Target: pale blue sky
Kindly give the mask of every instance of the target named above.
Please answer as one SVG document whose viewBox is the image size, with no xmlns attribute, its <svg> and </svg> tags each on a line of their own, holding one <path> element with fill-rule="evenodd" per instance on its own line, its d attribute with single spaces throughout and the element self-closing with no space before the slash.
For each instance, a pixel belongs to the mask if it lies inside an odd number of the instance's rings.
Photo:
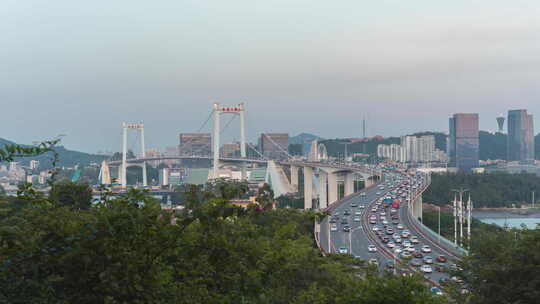
<svg viewBox="0 0 540 304">
<path fill-rule="evenodd" d="M 26 143 L 67 133 L 64 144 L 69 148 L 87 151 L 120 149 L 120 128 L 122 121 L 145 121 L 148 147 L 161 147 L 177 144 L 177 133 L 196 131 L 209 114 L 212 102 L 232 104 L 244 101 L 247 105 L 248 136 L 253 139 L 261 132 L 310 132 L 325 137 L 361 136 L 361 116 L 368 115 L 368 135 L 394 135 L 425 130 L 447 131 L 447 117 L 454 112 L 480 112 L 482 129 L 496 129 L 495 116 L 511 108 L 526 108 L 535 115 L 537 131 L 540 114 L 540 2 L 517 0 L 390 1 L 254 0 L 210 1 L 61 0 L 49 1 L 4 0 L 0 5 L 0 59 L 0 102 L 5 110 L 0 121 L 0 137 Z M 226 132 L 225 140 L 236 137 L 232 128 Z"/>
</svg>

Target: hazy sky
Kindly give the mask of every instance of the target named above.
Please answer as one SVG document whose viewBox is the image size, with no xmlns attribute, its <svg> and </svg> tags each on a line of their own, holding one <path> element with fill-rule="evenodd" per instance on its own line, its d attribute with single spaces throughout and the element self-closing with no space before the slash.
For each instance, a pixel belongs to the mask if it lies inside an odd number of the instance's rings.
<svg viewBox="0 0 540 304">
<path fill-rule="evenodd" d="M 3 0 L 0 5 L 0 100 L 1 106 L 0 137 L 26 143 L 65 134 L 64 143 L 68 148 L 92 152 L 100 150 L 120 150 L 121 122 L 145 121 L 147 146 L 160 148 L 178 143 L 178 132 L 195 132 L 209 115 L 213 101 L 225 104 L 247 103 L 247 135 L 253 140 L 260 132 L 311 132 L 324 137 L 361 136 L 361 117 L 368 117 L 368 135 L 395 135 L 424 130 L 447 131 L 448 117 L 452 112 L 480 112 L 481 129 L 496 129 L 495 116 L 511 108 L 526 108 L 535 115 L 536 127 L 540 131 L 540 1 L 502 0 L 403 1 L 321 0 L 173 0 L 169 1 L 105 0 L 80 1 Z M 226 132 L 225 140 L 237 138 L 234 122 Z"/>
</svg>

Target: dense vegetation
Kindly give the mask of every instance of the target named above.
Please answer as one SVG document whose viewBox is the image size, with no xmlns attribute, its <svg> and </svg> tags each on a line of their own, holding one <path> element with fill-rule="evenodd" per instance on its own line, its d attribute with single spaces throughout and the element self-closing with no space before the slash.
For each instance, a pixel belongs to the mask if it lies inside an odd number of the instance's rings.
<svg viewBox="0 0 540 304">
<path fill-rule="evenodd" d="M 76 199 L 72 200 L 75 186 L 63 184 L 59 188 L 70 187 L 69 191 L 58 189 L 60 193 L 70 194 L 44 197 L 26 188 L 18 198 L 0 198 L 0 288 L 0 302 L 9 303 L 356 303 L 442 303 L 443 299 L 435 299 L 419 277 L 405 278 L 388 274 L 381 275 L 350 256 L 338 255 L 323 257 L 315 246 L 313 238 L 313 221 L 318 214 L 291 209 L 276 209 L 251 207 L 246 210 L 229 205 L 230 197 L 239 194 L 237 187 L 223 184 L 212 186 L 210 191 L 199 191 L 199 187 L 192 188 L 185 210 L 175 213 L 163 211 L 156 200 L 136 190 L 115 199 L 104 198 L 102 202 L 90 208 L 78 208 L 82 204 Z M 263 191 L 259 194 L 263 202 L 270 193 Z"/>
<path fill-rule="evenodd" d="M 438 205 L 446 205 L 453 201 L 454 195 L 451 189 L 457 189 L 462 187 L 470 190 L 471 196 L 474 202 L 474 207 L 512 207 L 514 204 L 517 208 L 523 204 L 531 204 L 531 192 L 534 191 L 540 195 L 540 177 L 532 174 L 523 173 L 519 174 L 498 173 L 484 174 L 459 173 L 457 174 L 436 174 L 432 175 L 432 182 L 429 188 L 424 194 L 424 201 Z"/>
<path fill-rule="evenodd" d="M 458 264 L 463 269 L 454 273 L 463 278 L 470 293 L 464 295 L 458 292 L 453 294 L 454 299 L 460 303 L 488 304 L 495 303 L 507 304 L 520 303 L 537 303 L 540 296 L 540 267 L 540 229 L 528 230 L 521 230 L 515 229 L 507 231 L 502 229 L 498 229 L 490 231 L 479 231 L 473 235 L 471 254 Z"/>
</svg>

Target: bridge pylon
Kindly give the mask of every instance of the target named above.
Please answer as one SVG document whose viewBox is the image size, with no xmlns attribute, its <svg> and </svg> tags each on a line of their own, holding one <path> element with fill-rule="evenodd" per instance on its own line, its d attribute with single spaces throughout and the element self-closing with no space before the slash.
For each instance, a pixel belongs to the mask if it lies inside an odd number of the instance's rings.
<svg viewBox="0 0 540 304">
<path fill-rule="evenodd" d="M 228 114 L 239 115 L 240 119 L 240 152 L 242 158 L 246 158 L 246 151 L 245 128 L 245 107 L 244 103 L 240 103 L 238 106 L 232 107 L 223 107 L 216 103 L 213 106 L 214 110 L 213 114 L 214 118 L 214 123 L 212 139 L 213 145 L 213 166 L 212 177 L 216 179 L 219 175 L 219 170 L 220 134 L 221 130 L 220 123 L 220 116 L 223 114 Z M 247 177 L 246 172 L 246 165 L 244 161 L 242 164 L 242 178 L 244 181 Z"/>
<path fill-rule="evenodd" d="M 123 188 L 127 188 L 127 134 L 128 130 L 138 130 L 140 133 L 140 139 L 142 159 L 146 157 L 146 153 L 144 135 L 144 125 L 142 122 L 137 124 L 131 124 L 123 123 L 123 140 L 122 159 L 122 163 L 120 171 L 121 174 L 119 179 Z M 143 161 L 142 164 L 143 186 L 148 186 L 147 182 L 147 178 L 146 161 Z"/>
</svg>

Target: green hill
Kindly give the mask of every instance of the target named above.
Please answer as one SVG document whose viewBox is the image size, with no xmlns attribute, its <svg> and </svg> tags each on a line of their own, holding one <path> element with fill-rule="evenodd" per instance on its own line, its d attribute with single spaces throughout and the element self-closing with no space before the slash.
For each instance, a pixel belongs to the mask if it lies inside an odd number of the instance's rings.
<svg viewBox="0 0 540 304">
<path fill-rule="evenodd" d="M 98 163 L 107 158 L 107 156 L 98 155 L 75 151 L 66 149 L 64 146 L 59 146 L 54 149 L 59 155 L 59 166 L 72 167 L 78 164 L 81 166 L 86 166 L 92 163 Z M 15 160 L 22 163 L 25 167 L 29 165 L 30 160 L 36 160 L 40 161 L 40 169 L 47 169 L 51 168 L 52 157 L 52 153 L 45 153 L 47 154 L 36 156 L 37 157 L 19 158 Z M 12 145 L 17 143 L 1 138 L 0 139 L 0 147 L 4 147 L 6 145 Z M 22 146 L 28 146 L 27 144 Z"/>
</svg>

